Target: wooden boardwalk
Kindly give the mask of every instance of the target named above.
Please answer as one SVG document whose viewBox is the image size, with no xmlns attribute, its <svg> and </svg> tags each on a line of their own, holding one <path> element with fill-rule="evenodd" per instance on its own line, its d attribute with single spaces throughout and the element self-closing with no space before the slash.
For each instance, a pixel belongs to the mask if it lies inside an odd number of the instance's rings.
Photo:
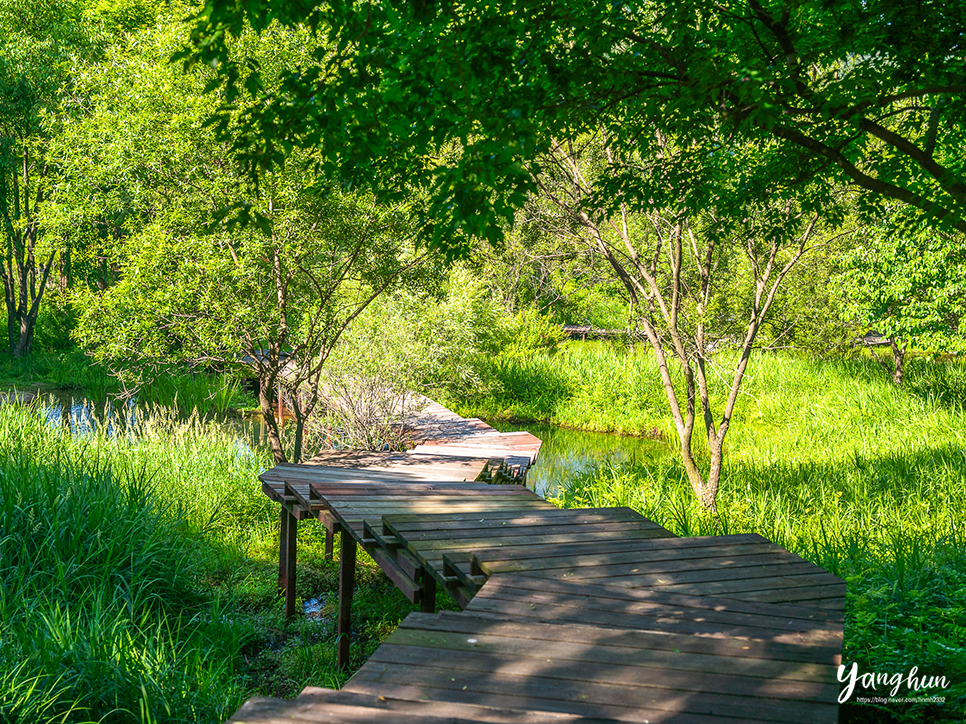
<svg viewBox="0 0 966 724">
<path fill-rule="evenodd" d="M 327 453 L 302 466 L 282 465 L 261 475 L 265 492 L 282 505 L 280 532 L 280 579 L 294 614 L 295 530 L 299 518 L 318 517 L 332 536 L 341 536 L 338 660 L 347 664 L 356 550 L 360 544 L 422 613 L 410 614 L 340 692 L 309 687 L 294 701 L 252 699 L 230 721 L 263 724 L 282 722 L 512 722 L 538 724 L 545 722 L 835 722 L 838 714 L 835 668 L 840 661 L 845 584 L 833 575 L 757 535 L 680 538 L 628 508 L 560 510 L 519 484 L 494 484 L 521 480 L 539 452 L 540 441 L 526 433 L 499 433 L 477 420 L 466 421 L 438 405 L 426 409 L 416 429 L 425 432 L 425 442 L 409 453 Z M 435 613 L 436 591 L 447 590 L 463 611 Z"/>
</svg>

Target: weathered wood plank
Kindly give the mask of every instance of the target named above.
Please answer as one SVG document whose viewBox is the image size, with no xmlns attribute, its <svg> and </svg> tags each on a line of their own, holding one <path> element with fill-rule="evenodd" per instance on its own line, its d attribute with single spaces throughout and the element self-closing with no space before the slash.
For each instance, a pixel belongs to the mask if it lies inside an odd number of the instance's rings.
<svg viewBox="0 0 966 724">
<path fill-rule="evenodd" d="M 488 619 L 467 614 L 443 611 L 428 619 L 422 614 L 410 614 L 400 625 L 397 631 L 413 628 L 461 634 L 478 639 L 484 634 L 505 638 L 517 638 L 543 642 L 554 642 L 566 635 L 566 641 L 591 647 L 606 646 L 609 640 L 615 645 L 655 651 L 665 651 L 728 656 L 737 659 L 785 661 L 801 663 L 834 663 L 838 647 L 834 645 L 803 646 L 766 640 L 716 638 L 660 633 L 630 629 L 621 630 L 567 623 L 555 631 L 555 625 L 505 619 Z"/>
<path fill-rule="evenodd" d="M 624 709 L 617 718 L 624 718 L 630 714 L 649 720 L 660 711 L 710 716 L 739 718 L 746 721 L 797 722 L 834 722 L 837 717 L 837 705 L 789 700 L 777 701 L 760 697 L 730 697 L 722 694 L 694 691 L 666 693 L 658 688 L 634 687 L 543 676 L 514 676 L 491 672 L 482 677 L 476 672 L 466 672 L 455 669 L 441 670 L 439 662 L 427 667 L 374 662 L 365 666 L 353 677 L 361 682 L 391 684 L 401 681 L 422 688 L 424 698 L 436 698 L 459 693 L 458 701 L 474 701 L 474 695 L 484 695 L 483 699 L 497 705 L 504 701 L 515 701 L 517 706 L 530 709 L 580 712 L 588 707 L 607 716 Z"/>
<path fill-rule="evenodd" d="M 581 523 L 596 522 L 644 521 L 650 524 L 655 524 L 629 508 L 615 508 L 590 510 L 582 509 L 571 510 L 552 507 L 542 511 L 530 513 L 523 517 L 510 517 L 488 516 L 482 520 L 470 519 L 475 527 L 499 527 L 507 525 L 556 525 L 562 522 Z M 439 531 L 464 528 L 467 521 L 459 516 L 453 517 L 446 513 L 442 513 L 434 515 L 418 517 L 412 520 L 400 519 L 395 520 L 397 528 L 408 532 L 423 531 Z M 505 487 L 520 487 L 518 486 L 493 486 L 493 491 Z"/>
<path fill-rule="evenodd" d="M 665 689 L 676 695 L 698 692 L 723 695 L 722 700 L 730 700 L 732 696 L 773 698 L 807 702 L 826 702 L 836 698 L 840 690 L 833 667 L 814 664 L 779 665 L 772 661 L 737 660 L 721 656 L 703 656 L 631 649 L 619 652 L 613 647 L 601 650 L 565 644 L 543 645 L 543 653 L 535 647 L 523 645 L 519 642 L 495 641 L 488 650 L 474 649 L 451 639 L 441 641 L 437 632 L 427 632 L 435 637 L 431 645 L 426 645 L 425 639 L 399 638 L 385 643 L 370 657 L 369 662 L 431 667 L 445 665 L 448 671 L 473 672 L 481 677 L 495 671 L 507 676 L 543 677 L 587 684 L 619 685 L 632 689 Z"/>
<path fill-rule="evenodd" d="M 710 547 L 667 550 L 625 551 L 620 550 L 603 553 L 575 553 L 567 555 L 544 556 L 544 548 L 533 550 L 533 558 L 522 560 L 488 561 L 487 565 L 492 572 L 506 573 L 525 572 L 532 575 L 539 571 L 566 568 L 578 566 L 596 569 L 600 573 L 595 577 L 604 578 L 618 575 L 629 569 L 633 572 L 633 567 L 645 563 L 648 571 L 681 570 L 677 566 L 691 567 L 729 565 L 748 562 L 761 563 L 770 560 L 780 560 L 799 564 L 803 559 L 787 551 L 778 550 L 771 544 L 746 544 L 741 546 L 723 546 L 719 549 Z M 594 577 L 587 571 L 586 577 Z"/>
<path fill-rule="evenodd" d="M 531 611 L 537 616 L 541 605 L 573 606 L 581 610 L 595 610 L 629 613 L 655 610 L 673 610 L 676 615 L 693 617 L 710 622 L 717 617 L 747 626 L 755 626 L 799 631 L 804 630 L 835 631 L 840 639 L 843 622 L 842 615 L 817 610 L 811 606 L 781 605 L 667 592 L 663 589 L 633 589 L 606 585 L 545 580 L 510 574 L 492 576 L 474 599 L 473 608 L 483 604 L 490 598 L 500 598 L 503 602 L 514 600 L 536 604 Z M 634 617 L 622 617 L 626 623 L 633 623 Z"/>
<path fill-rule="evenodd" d="M 295 701 L 299 704 L 321 710 L 327 704 L 340 704 L 369 707 L 379 711 L 381 717 L 376 721 L 390 723 L 400 714 L 439 717 L 450 717 L 452 722 L 491 722 L 499 724 L 607 724 L 614 721 L 597 717 L 590 718 L 555 712 L 541 712 L 505 709 L 461 703 L 416 701 L 362 693 L 345 689 L 336 691 L 314 687 L 306 687 Z"/>
</svg>

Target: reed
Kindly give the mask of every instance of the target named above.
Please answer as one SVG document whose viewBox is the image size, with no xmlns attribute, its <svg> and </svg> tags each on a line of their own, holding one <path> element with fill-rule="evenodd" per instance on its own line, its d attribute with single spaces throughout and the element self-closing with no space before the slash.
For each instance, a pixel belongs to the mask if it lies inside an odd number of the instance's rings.
<svg viewBox="0 0 966 724">
<path fill-rule="evenodd" d="M 17 724 L 141 722 L 145 724 L 224 721 L 251 695 L 293 696 L 307 684 L 337 686 L 349 677 L 333 661 L 338 563 L 322 560 L 323 530 L 310 522 L 300 524 L 298 598 L 320 600 L 318 614 L 286 623 L 283 603 L 276 593 L 278 509 L 262 492 L 256 475 L 273 464 L 269 454 L 249 446 L 230 426 L 164 407 L 108 407 L 95 423 L 68 427 L 37 405 L 0 405 L 0 722 Z M 354 611 L 353 668 L 358 668 L 411 607 L 368 557 L 361 554 Z"/>
<path fill-rule="evenodd" d="M 218 613 L 218 602 L 197 587 L 206 552 L 197 517 L 189 507 L 165 501 L 149 468 L 135 457 L 116 454 L 112 448 L 132 444 L 122 435 L 86 440 L 49 427 L 31 410 L 5 405 L 0 411 L 0 619 L 3 623 L 0 662 L 0 720 L 7 722 L 65 722 L 196 721 L 225 719 L 244 698 L 245 688 L 234 674 L 234 664 L 247 632 Z"/>
</svg>

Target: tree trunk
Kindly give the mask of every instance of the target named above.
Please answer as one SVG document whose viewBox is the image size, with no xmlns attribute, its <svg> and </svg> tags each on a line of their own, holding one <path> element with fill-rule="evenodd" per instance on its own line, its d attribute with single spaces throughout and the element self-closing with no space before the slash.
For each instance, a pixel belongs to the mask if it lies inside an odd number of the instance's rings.
<svg viewBox="0 0 966 724">
<path fill-rule="evenodd" d="M 307 416 L 302 409 L 302 406 L 297 397 L 297 393 L 292 393 L 292 406 L 295 419 L 295 430 L 292 462 L 297 464 L 302 462 L 302 452 L 304 431 L 304 427 Z"/>
<path fill-rule="evenodd" d="M 712 445 L 712 464 L 706 480 L 702 474 L 694 458 L 690 443 L 681 440 L 681 455 L 687 477 L 695 495 L 703 507 L 714 515 L 717 515 L 716 501 L 719 485 L 721 469 L 721 447 Z M 717 447 L 717 454 L 713 448 Z"/>
<path fill-rule="evenodd" d="M 268 435 L 269 445 L 276 463 L 283 463 L 287 462 L 280 437 L 279 422 L 276 418 L 273 402 L 274 379 L 269 375 L 259 375 L 259 397 L 260 409 Z"/>
<path fill-rule="evenodd" d="M 893 369 L 892 374 L 894 383 L 898 386 L 902 384 L 904 372 L 904 359 L 906 351 L 905 345 L 901 345 L 894 339 L 890 339 L 890 344 L 893 356 Z"/>
<path fill-rule="evenodd" d="M 71 251 L 69 246 L 61 250 L 60 259 L 60 277 L 59 284 L 61 292 L 65 292 L 70 288 L 71 282 Z"/>
<path fill-rule="evenodd" d="M 723 434 L 719 436 L 709 436 L 708 445 L 711 460 L 704 492 L 701 501 L 705 508 L 717 516 L 717 496 L 719 489 L 723 458 L 723 448 L 724 438 Z"/>
</svg>

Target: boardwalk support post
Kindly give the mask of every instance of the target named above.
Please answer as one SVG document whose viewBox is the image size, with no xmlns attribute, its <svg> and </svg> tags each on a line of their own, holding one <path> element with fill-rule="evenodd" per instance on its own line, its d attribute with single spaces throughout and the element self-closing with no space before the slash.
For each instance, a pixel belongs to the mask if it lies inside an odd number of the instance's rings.
<svg viewBox="0 0 966 724">
<path fill-rule="evenodd" d="M 422 587 L 420 591 L 420 611 L 427 613 L 436 613 L 436 582 L 432 575 L 424 569 L 422 571 Z"/>
<path fill-rule="evenodd" d="M 355 579 L 356 543 L 349 530 L 344 527 L 340 527 L 340 549 L 339 592 L 339 607 L 337 632 L 338 636 L 337 663 L 339 667 L 344 668 L 349 666 L 350 652 L 351 606 Z"/>
<path fill-rule="evenodd" d="M 295 617 L 296 587 L 297 533 L 298 518 L 283 505 L 280 512 L 279 533 L 279 580 L 278 585 L 279 593 L 284 593 L 285 598 L 286 620 Z"/>
<path fill-rule="evenodd" d="M 283 596 L 286 589 L 287 571 L 286 563 L 287 557 L 288 527 L 290 515 L 283 504 L 280 509 L 279 526 L 279 552 L 278 575 L 278 594 Z"/>
<path fill-rule="evenodd" d="M 325 532 L 324 553 L 324 559 L 331 561 L 333 558 L 333 550 L 334 536 L 332 528 L 327 528 Z"/>
<path fill-rule="evenodd" d="M 285 598 L 286 620 L 290 620 L 295 617 L 296 609 L 296 574 L 298 518 L 289 512 L 289 520 L 287 532 L 286 561 L 286 593 Z"/>
</svg>

